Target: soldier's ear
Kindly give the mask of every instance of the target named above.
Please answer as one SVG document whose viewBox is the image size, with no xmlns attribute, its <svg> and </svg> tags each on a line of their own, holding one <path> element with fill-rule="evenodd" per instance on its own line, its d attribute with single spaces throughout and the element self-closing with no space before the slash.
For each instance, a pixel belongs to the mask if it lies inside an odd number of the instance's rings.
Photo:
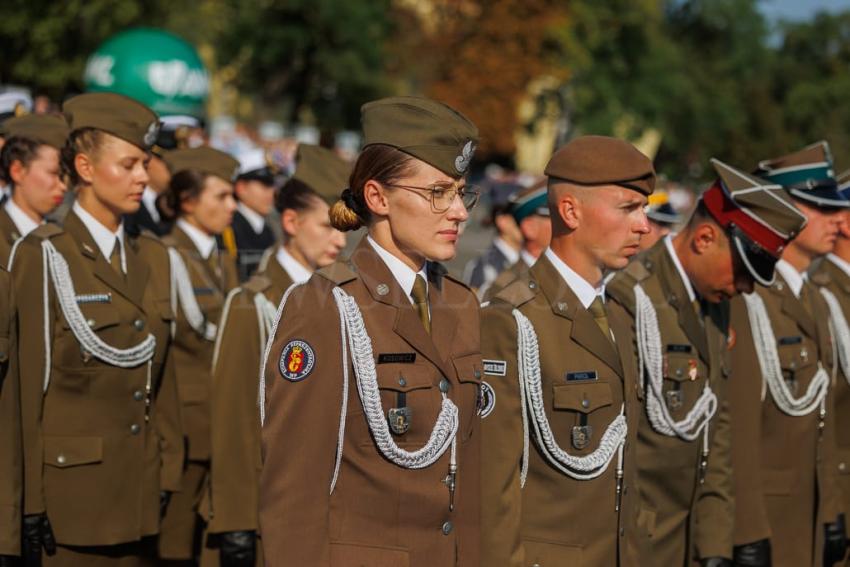
<svg viewBox="0 0 850 567">
<path fill-rule="evenodd" d="M 91 184 L 93 179 L 93 173 L 94 165 L 92 159 L 88 154 L 79 152 L 74 156 L 74 166 L 79 177 L 85 184 Z"/>
<path fill-rule="evenodd" d="M 720 235 L 719 227 L 711 223 L 701 223 L 694 228 L 691 237 L 691 245 L 694 252 L 699 255 L 704 254 L 719 241 Z"/>
<path fill-rule="evenodd" d="M 387 216 L 389 209 L 389 205 L 386 193 L 384 188 L 381 184 L 374 180 L 369 180 L 364 184 L 363 197 L 365 203 L 371 213 L 380 216 Z"/>
<path fill-rule="evenodd" d="M 564 191 L 559 196 L 557 210 L 563 224 L 569 230 L 575 230 L 579 226 L 581 218 L 581 200 L 575 192 L 569 191 Z"/>
</svg>

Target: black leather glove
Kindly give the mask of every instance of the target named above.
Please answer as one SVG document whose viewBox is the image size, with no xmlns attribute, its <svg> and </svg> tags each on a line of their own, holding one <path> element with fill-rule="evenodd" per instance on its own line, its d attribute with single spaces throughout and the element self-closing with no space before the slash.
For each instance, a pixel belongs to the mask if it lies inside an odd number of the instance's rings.
<svg viewBox="0 0 850 567">
<path fill-rule="evenodd" d="M 164 517 L 166 512 L 167 507 L 171 497 L 171 492 L 165 491 L 160 491 L 160 519 Z"/>
<path fill-rule="evenodd" d="M 847 540 L 844 513 L 838 515 L 837 520 L 833 523 L 826 523 L 825 528 L 824 557 L 824 567 L 831 567 L 843 559 L 847 548 Z"/>
<path fill-rule="evenodd" d="M 733 547 L 733 564 L 737 567 L 771 567 L 771 548 L 769 539 L 765 539 L 760 541 Z"/>
<path fill-rule="evenodd" d="M 24 515 L 22 525 L 22 557 L 24 564 L 28 567 L 40 567 L 42 564 L 42 551 L 52 556 L 56 551 L 55 539 L 48 518 L 46 514 L 36 514 L 32 515 Z"/>
<path fill-rule="evenodd" d="M 721 557 L 711 557 L 709 558 L 705 558 L 700 560 L 700 567 L 732 567 L 732 561 L 729 559 Z"/>
<path fill-rule="evenodd" d="M 220 534 L 220 567 L 254 567 L 256 559 L 256 532 L 252 531 L 231 531 Z"/>
</svg>

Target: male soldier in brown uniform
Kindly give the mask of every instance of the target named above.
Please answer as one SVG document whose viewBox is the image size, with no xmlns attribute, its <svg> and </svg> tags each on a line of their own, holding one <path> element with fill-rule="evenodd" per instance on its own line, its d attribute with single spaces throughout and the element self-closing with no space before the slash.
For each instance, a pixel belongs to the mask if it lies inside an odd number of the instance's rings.
<svg viewBox="0 0 850 567">
<path fill-rule="evenodd" d="M 346 263 L 338 262 L 316 272 L 306 285 L 295 287 L 282 305 L 276 333 L 265 363 L 262 445 L 264 458 L 261 480 L 260 523 L 266 564 L 285 567 L 475 567 L 479 566 L 479 399 L 481 380 L 478 304 L 475 294 L 436 262 L 454 257 L 459 226 L 478 199 L 464 181 L 477 141 L 477 129 L 465 116 L 438 102 L 418 97 L 396 97 L 367 103 L 362 111 L 365 146 L 354 167 L 349 186 L 331 209 L 332 225 L 344 231 L 366 226 L 369 232 Z"/>
<path fill-rule="evenodd" d="M 190 561 L 200 553 L 202 544 L 202 519 L 206 514 L 199 508 L 208 480 L 211 453 L 210 412 L 211 370 L 216 329 L 227 293 L 238 285 L 235 262 L 229 255 L 218 250 L 214 230 L 205 226 L 206 218 L 196 218 L 204 213 L 188 213 L 187 202 L 195 203 L 194 211 L 201 209 L 198 202 L 211 203 L 212 211 L 204 209 L 214 221 L 222 223 L 216 230 L 226 229 L 235 207 L 231 182 L 239 163 L 228 154 L 208 147 L 175 150 L 164 155 L 172 175 L 171 184 L 164 197 L 172 220 L 176 219 L 170 234 L 162 238 L 174 262 L 183 265 L 176 280 L 176 318 L 173 353 L 187 455 L 181 490 L 173 495 L 164 516 L 159 541 L 159 553 L 162 560 Z"/>
<path fill-rule="evenodd" d="M 734 506 L 731 459 L 731 434 L 726 382 L 730 368 L 728 352 L 729 298 L 741 292 L 752 292 L 754 279 L 769 285 L 780 247 L 805 223 L 805 218 L 790 202 L 779 185 L 771 185 L 715 160 L 713 164 L 720 177 L 698 202 L 696 210 L 681 233 L 663 238 L 612 279 L 607 292 L 629 310 L 635 326 L 636 354 L 643 372 L 640 391 L 645 405 L 638 426 L 637 460 L 641 495 L 640 521 L 649 538 L 644 565 L 687 566 L 697 559 L 701 565 L 731 565 Z M 771 249 L 773 255 L 758 252 Z"/>
<path fill-rule="evenodd" d="M 652 162 L 627 142 L 600 136 L 585 136 L 572 141 L 554 154 L 546 168 L 553 235 L 551 245 L 528 273 L 497 294 L 483 312 L 481 329 L 485 371 L 482 449 L 482 564 L 517 567 L 637 565 L 634 449 L 640 409 L 636 389 L 637 370 L 632 349 L 633 339 L 625 310 L 614 302 L 604 303 L 603 270 L 624 268 L 648 229 L 644 206 L 656 183 Z"/>
<path fill-rule="evenodd" d="M 27 565 L 40 565 L 42 546 L 48 553 L 42 558 L 47 565 L 137 565 L 153 556 L 153 537 L 159 532 L 162 492 L 179 490 L 183 451 L 176 390 L 170 356 L 170 265 L 166 249 L 153 237 L 129 235 L 123 231 L 122 215 L 134 211 L 147 177 L 143 164 L 158 123 L 156 115 L 146 107 L 121 95 L 101 93 L 80 95 L 62 106 L 72 132 L 67 143 L 68 166 L 78 197 L 62 228 L 47 223 L 27 236 L 18 247 L 13 267 L 16 298 L 27 308 L 19 311 L 20 359 L 25 466 L 24 555 Z"/>
<path fill-rule="evenodd" d="M 351 166 L 331 151 L 317 146 L 301 145 L 298 150 L 295 175 L 281 188 L 276 204 L 285 236 L 283 245 L 267 251 L 265 265 L 249 281 L 229 294 L 220 325 L 213 359 L 211 480 L 208 530 L 220 552 L 222 565 L 254 565 L 258 521 L 258 495 L 261 464 L 257 380 L 267 340 L 271 334 L 277 308 L 284 293 L 294 283 L 305 283 L 313 270 L 333 263 L 345 243 L 344 235 L 329 225 L 328 214 L 329 202 L 335 201 L 348 182 Z"/>
<path fill-rule="evenodd" d="M 837 468 L 839 483 L 843 499 L 842 510 L 845 514 L 850 510 L 850 333 L 847 321 L 850 314 L 850 211 L 845 211 L 839 233 L 833 252 L 827 255 L 811 273 L 811 281 L 819 287 L 829 310 L 837 370 L 830 394 L 833 399 L 834 414 L 836 422 Z M 846 173 L 837 180 L 841 183 L 839 190 L 847 198 L 850 181 Z"/>
<path fill-rule="evenodd" d="M 42 224 L 46 216 L 62 203 L 66 188 L 64 177 L 61 171 L 60 153 L 68 134 L 68 126 L 63 117 L 48 115 L 26 115 L 7 120 L 3 125 L 6 142 L 0 152 L 0 181 L 7 182 L 13 194 L 0 206 L 0 265 L 8 268 L 10 255 L 15 242 Z"/>
<path fill-rule="evenodd" d="M 17 363 L 17 313 L 10 274 L 0 268 L 0 567 L 12 567 L 17 564 L 16 556 L 20 555 L 21 535 L 23 462 L 20 399 L 20 384 Z"/>
<path fill-rule="evenodd" d="M 823 142 L 790 155 L 760 163 L 758 176 L 784 187 L 796 206 L 807 216 L 807 224 L 783 250 L 776 266 L 777 277 L 772 286 L 758 286 L 753 294 L 736 297 L 731 304 L 731 327 L 736 338 L 731 350 L 732 373 L 729 379 L 729 396 L 733 427 L 733 461 L 736 505 L 735 538 L 735 561 L 743 565 L 767 565 L 796 567 L 830 565 L 844 554 L 845 539 L 835 460 L 834 417 L 828 392 L 833 361 L 827 308 L 816 288 L 803 277 L 813 259 L 832 251 L 841 219 L 839 212 L 850 204 L 837 191 L 827 144 Z"/>
</svg>

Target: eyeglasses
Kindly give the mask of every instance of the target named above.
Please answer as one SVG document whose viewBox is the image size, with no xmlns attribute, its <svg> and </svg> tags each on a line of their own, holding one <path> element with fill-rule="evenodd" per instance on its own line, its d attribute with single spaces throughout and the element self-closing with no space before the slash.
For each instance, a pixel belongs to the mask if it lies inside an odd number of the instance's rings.
<svg viewBox="0 0 850 567">
<path fill-rule="evenodd" d="M 479 187 L 467 185 L 459 188 L 455 185 L 450 185 L 436 184 L 426 187 L 392 184 L 384 183 L 383 185 L 389 187 L 407 190 L 425 199 L 430 201 L 433 211 L 437 213 L 442 213 L 448 210 L 452 205 L 456 197 L 460 197 L 462 203 L 467 211 L 472 210 L 478 202 L 480 195 Z M 428 195 L 421 193 L 420 191 L 428 192 Z"/>
</svg>

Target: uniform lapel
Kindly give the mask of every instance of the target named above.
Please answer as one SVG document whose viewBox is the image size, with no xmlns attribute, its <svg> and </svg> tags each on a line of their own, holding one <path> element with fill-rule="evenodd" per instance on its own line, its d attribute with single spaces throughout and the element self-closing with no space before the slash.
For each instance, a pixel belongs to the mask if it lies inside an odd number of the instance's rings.
<svg viewBox="0 0 850 567">
<path fill-rule="evenodd" d="M 403 291 L 390 271 L 364 237 L 351 256 L 351 260 L 373 300 L 379 303 L 393 307 L 396 312 L 393 331 L 438 367 L 447 376 L 451 375 L 444 359 L 440 355 L 431 337 L 426 331 L 414 307 Z"/>
<path fill-rule="evenodd" d="M 0 207 L 0 231 L 9 244 L 12 245 L 21 237 L 19 230 L 4 207 Z"/>
<path fill-rule="evenodd" d="M 801 299 L 796 297 L 788 284 L 782 279 L 783 285 L 781 290 L 774 286 L 770 288 L 780 295 L 782 311 L 796 322 L 807 336 L 813 338 L 817 337 L 817 329 L 814 321 L 811 316 L 807 311 Z M 777 273 L 777 279 L 782 278 Z M 801 297 L 805 290 L 804 288 L 801 292 Z"/>
<path fill-rule="evenodd" d="M 428 262 L 429 299 L 431 318 L 431 339 L 439 353 L 452 353 L 452 347 L 458 325 L 457 314 L 460 306 L 450 303 L 443 293 L 443 279 L 448 271 L 441 264 Z"/>
<path fill-rule="evenodd" d="M 685 285 L 668 251 L 662 242 L 663 249 L 659 263 L 659 280 L 665 296 L 678 314 L 678 322 L 680 327 L 685 333 L 689 340 L 697 349 L 702 359 L 709 364 L 711 359 L 704 328 L 691 304 Z"/>
<path fill-rule="evenodd" d="M 265 292 L 267 297 L 275 304 L 279 303 L 284 293 L 294 282 L 278 261 L 274 253 L 268 260 L 265 270 L 261 274 L 269 279 L 272 287 Z"/>
<path fill-rule="evenodd" d="M 581 304 L 578 298 L 548 259 L 543 255 L 531 269 L 531 276 L 540 287 L 554 314 L 567 319 L 571 321 L 571 337 L 574 341 L 599 358 L 622 377 L 623 372 L 618 353 L 612 341 L 605 336 L 589 312 Z"/>
<path fill-rule="evenodd" d="M 138 248 L 138 242 L 136 238 L 128 238 L 125 232 L 125 250 L 127 269 L 126 282 L 130 300 L 141 307 L 149 275 L 149 266 L 144 262 L 139 253 Z"/>
<path fill-rule="evenodd" d="M 205 282 L 217 290 L 223 292 L 221 278 L 216 274 L 209 261 L 201 256 L 193 240 L 182 230 L 176 225 L 171 233 L 178 247 L 191 256 L 201 267 L 202 272 L 200 275 Z M 187 266 L 190 272 L 190 274 L 198 271 L 191 266 Z"/>
</svg>

